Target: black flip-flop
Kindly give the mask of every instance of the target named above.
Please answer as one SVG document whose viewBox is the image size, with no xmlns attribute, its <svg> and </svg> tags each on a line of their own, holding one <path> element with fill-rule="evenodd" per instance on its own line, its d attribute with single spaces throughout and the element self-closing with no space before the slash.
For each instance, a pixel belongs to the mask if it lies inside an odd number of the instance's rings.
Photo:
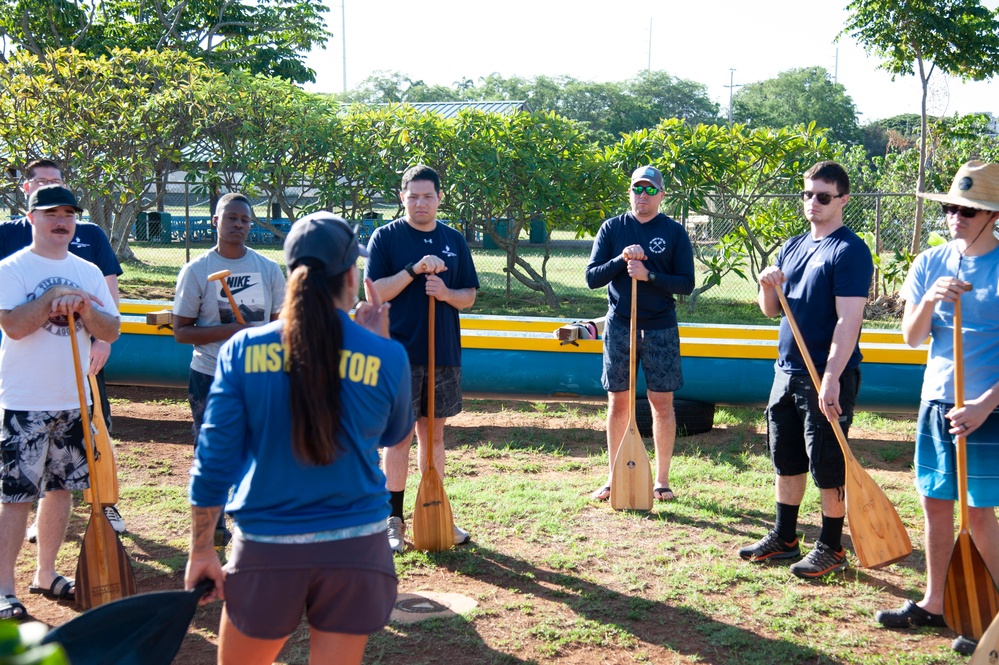
<svg viewBox="0 0 999 665">
<path fill-rule="evenodd" d="M 657 501 L 667 501 L 675 499 L 675 495 L 671 489 L 668 486 L 654 487 L 653 494 Z M 667 497 L 662 495 L 666 494 L 667 492 L 670 496 Z"/>
<path fill-rule="evenodd" d="M 601 501 L 609 501 L 611 494 L 611 489 L 610 485 L 605 485 L 599 489 L 594 492 L 590 495 L 592 500 Z"/>
<path fill-rule="evenodd" d="M 18 620 L 22 619 L 28 614 L 25 607 L 14 594 L 4 595 L 0 594 L 0 611 L 10 613 L 10 615 L 1 619 L 4 620 L 10 620 L 8 619 Z"/>
<path fill-rule="evenodd" d="M 37 586 L 29 586 L 29 593 L 42 595 L 47 599 L 59 601 L 64 600 L 75 600 L 75 581 L 68 579 L 61 575 L 57 575 L 48 588 Z"/>
</svg>

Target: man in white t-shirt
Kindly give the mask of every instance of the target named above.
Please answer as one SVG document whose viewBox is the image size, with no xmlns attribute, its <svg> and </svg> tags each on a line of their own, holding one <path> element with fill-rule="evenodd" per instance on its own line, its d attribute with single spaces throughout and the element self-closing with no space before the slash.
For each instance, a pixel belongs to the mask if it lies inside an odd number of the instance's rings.
<svg viewBox="0 0 999 665">
<path fill-rule="evenodd" d="M 82 212 L 72 191 L 56 184 L 39 188 L 31 194 L 27 208 L 33 236 L 32 244 L 0 262 L 0 328 L 4 334 L 0 346 L 0 457 L 0 619 L 24 617 L 25 609 L 15 594 L 14 571 L 32 502 L 39 497 L 37 568 L 29 591 L 58 601 L 75 598 L 75 582 L 56 573 L 55 558 L 64 539 L 71 506 L 71 490 L 89 488 L 79 397 L 72 367 L 73 359 L 68 334 L 76 334 L 83 358 L 89 359 L 91 337 L 110 343 L 118 339 L 120 323 L 117 309 L 102 272 L 94 265 L 69 253 L 68 246 L 75 236 L 76 214 Z M 80 366 L 81 375 L 89 368 Z"/>
<path fill-rule="evenodd" d="M 285 280 L 279 264 L 246 246 L 246 241 L 252 225 L 253 215 L 249 199 L 241 193 L 228 193 L 220 198 L 211 222 L 217 232 L 217 243 L 214 248 L 183 266 L 178 277 L 173 312 L 174 337 L 177 342 L 195 345 L 190 369 L 188 397 L 192 412 L 194 442 L 196 447 L 202 423 L 209 391 L 215 374 L 217 355 L 223 343 L 239 331 L 252 325 L 262 325 L 278 318 L 284 297 Z M 240 323 L 218 279 L 210 282 L 208 276 L 226 269 L 230 273 L 225 279 L 244 323 Z M 225 527 L 222 515 L 216 534 L 216 546 L 224 546 L 231 536 Z"/>
</svg>

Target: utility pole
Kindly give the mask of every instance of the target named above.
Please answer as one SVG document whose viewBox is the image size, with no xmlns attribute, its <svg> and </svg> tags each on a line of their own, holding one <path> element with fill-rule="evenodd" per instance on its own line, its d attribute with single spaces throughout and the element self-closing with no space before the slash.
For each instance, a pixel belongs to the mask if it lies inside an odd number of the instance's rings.
<svg viewBox="0 0 999 665">
<path fill-rule="evenodd" d="M 838 83 L 838 46 L 835 50 L 834 70 L 833 75 L 833 82 L 834 84 Z"/>
<path fill-rule="evenodd" d="M 342 42 L 343 77 L 343 92 L 347 92 L 347 75 L 346 52 L 345 18 L 345 0 L 341 0 L 342 20 L 341 36 Z"/>
<path fill-rule="evenodd" d="M 735 68 L 730 68 L 730 84 L 725 87 L 729 88 L 730 94 L 729 104 L 728 121 L 730 125 L 733 121 L 733 91 L 735 87 L 742 87 L 742 84 L 734 84 L 734 74 Z"/>
</svg>

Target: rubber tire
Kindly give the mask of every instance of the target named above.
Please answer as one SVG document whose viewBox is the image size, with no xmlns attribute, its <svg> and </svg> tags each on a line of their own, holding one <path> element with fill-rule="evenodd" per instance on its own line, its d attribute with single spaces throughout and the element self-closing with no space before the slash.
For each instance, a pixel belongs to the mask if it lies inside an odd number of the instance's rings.
<svg viewBox="0 0 999 665">
<path fill-rule="evenodd" d="M 709 432 L 713 427 L 715 405 L 689 400 L 674 399 L 674 408 L 676 419 L 678 437 L 694 435 Z M 636 401 L 636 419 L 640 435 L 646 438 L 652 437 L 653 430 L 651 406 L 647 398 L 638 397 Z"/>
</svg>

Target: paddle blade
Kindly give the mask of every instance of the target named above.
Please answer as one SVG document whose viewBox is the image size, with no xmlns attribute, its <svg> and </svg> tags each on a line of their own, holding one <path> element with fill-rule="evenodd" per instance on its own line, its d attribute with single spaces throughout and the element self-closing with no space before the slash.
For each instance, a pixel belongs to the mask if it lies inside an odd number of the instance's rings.
<svg viewBox="0 0 999 665">
<path fill-rule="evenodd" d="M 93 511 L 84 536 L 76 573 L 76 600 L 82 609 L 87 610 L 135 594 L 136 588 L 134 574 L 126 552 L 119 539 L 102 511 L 98 509 Z M 97 520 L 104 520 L 101 524 L 97 525 Z"/>
<path fill-rule="evenodd" d="M 855 550 L 861 565 L 867 568 L 879 568 L 904 558 L 912 552 L 912 545 L 907 531 L 900 519 L 894 506 L 878 485 L 851 454 L 847 461 L 846 504 L 847 519 Z"/>
<path fill-rule="evenodd" d="M 962 530 L 959 533 L 952 553 L 944 590 L 944 617 L 947 625 L 964 637 L 977 640 L 981 639 L 987 628 L 999 612 L 999 593 L 991 576 L 976 546 L 967 531 Z"/>
<path fill-rule="evenodd" d="M 974 653 L 969 662 L 969 665 L 995 665 L 999 664 L 999 616 L 992 622 L 980 640 L 978 645 Z"/>
<path fill-rule="evenodd" d="M 449 501 L 445 492 L 442 481 L 434 466 L 430 464 L 422 475 L 416 499 L 413 516 L 413 542 L 416 549 L 423 551 L 444 551 L 454 546 L 453 518 Z"/>
<path fill-rule="evenodd" d="M 653 482 L 649 458 L 633 415 L 615 457 L 611 478 L 611 507 L 616 510 L 650 510 L 653 505 Z"/>
<path fill-rule="evenodd" d="M 102 506 L 115 505 L 118 501 L 119 492 L 115 458 L 110 437 L 102 410 L 99 394 L 99 389 L 95 375 L 89 375 L 90 386 L 93 403 L 93 417 L 92 421 L 97 430 L 94 442 L 96 450 L 94 466 L 89 473 L 99 475 L 97 485 L 99 494 L 98 501 Z M 89 503 L 95 503 L 92 490 L 88 488 L 83 491 L 84 500 Z"/>
<path fill-rule="evenodd" d="M 177 590 L 136 595 L 109 603 L 88 611 L 49 632 L 41 642 L 62 644 L 73 665 L 94 665 L 110 663 L 141 663 L 145 665 L 169 665 L 180 648 L 201 597 L 213 588 L 213 583 L 208 579 L 189 591 Z"/>
</svg>

